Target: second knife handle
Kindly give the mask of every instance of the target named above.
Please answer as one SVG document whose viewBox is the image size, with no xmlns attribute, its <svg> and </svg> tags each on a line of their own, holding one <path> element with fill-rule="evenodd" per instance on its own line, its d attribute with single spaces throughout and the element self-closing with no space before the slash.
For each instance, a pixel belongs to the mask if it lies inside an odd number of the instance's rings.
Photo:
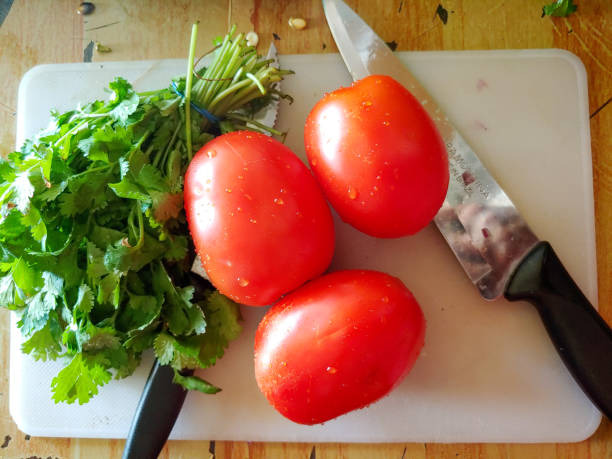
<svg viewBox="0 0 612 459">
<path fill-rule="evenodd" d="M 527 300 L 536 307 L 552 341 L 565 364 L 585 393 L 597 407 L 608 419 L 612 419 L 612 330 L 590 303 L 569 275 L 548 242 L 540 242 L 525 258 L 515 271 L 505 291 L 505 297 L 509 300 Z"/>
<path fill-rule="evenodd" d="M 182 386 L 173 383 L 174 371 L 170 366 L 160 364 L 156 359 L 146 383 L 135 413 L 123 453 L 122 459 L 154 459 L 158 457 L 171 432 L 188 392 Z M 193 370 L 188 370 L 185 374 L 192 374 Z"/>
</svg>

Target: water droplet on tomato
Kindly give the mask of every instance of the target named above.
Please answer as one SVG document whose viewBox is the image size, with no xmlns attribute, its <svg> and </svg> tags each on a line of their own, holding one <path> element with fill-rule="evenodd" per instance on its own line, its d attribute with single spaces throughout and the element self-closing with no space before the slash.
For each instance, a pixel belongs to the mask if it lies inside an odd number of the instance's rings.
<svg viewBox="0 0 612 459">
<path fill-rule="evenodd" d="M 214 150 L 211 150 L 207 151 L 207 156 L 210 158 L 214 158 L 217 154 L 218 153 Z"/>
<path fill-rule="evenodd" d="M 388 303 L 389 301 L 389 300 L 388 296 L 383 296 L 381 299 L 383 303 Z"/>
<path fill-rule="evenodd" d="M 349 199 L 353 200 L 357 198 L 358 194 L 357 190 L 354 187 L 350 186 L 348 188 L 348 195 Z"/>
<path fill-rule="evenodd" d="M 244 176 L 240 175 L 239 174 L 237 178 L 240 180 L 243 180 L 244 178 Z"/>
<path fill-rule="evenodd" d="M 281 188 L 280 191 L 280 193 L 287 193 L 287 191 L 283 188 Z"/>
<path fill-rule="evenodd" d="M 248 195 L 250 194 L 245 194 L 244 197 L 249 200 L 253 200 L 252 196 Z"/>
<path fill-rule="evenodd" d="M 376 180 L 381 180 L 381 175 L 377 175 L 376 178 Z"/>
<path fill-rule="evenodd" d="M 230 188 L 225 188 L 225 190 L 227 193 L 231 193 L 232 191 L 232 189 Z"/>
<path fill-rule="evenodd" d="M 299 218 L 301 218 L 304 216 L 300 213 L 302 212 L 297 211 L 295 215 Z"/>
<path fill-rule="evenodd" d="M 198 182 L 196 182 L 193 187 L 193 191 L 195 195 L 200 195 L 202 194 L 204 189 L 202 184 Z M 209 188 L 205 189 L 208 190 L 208 189 Z"/>
<path fill-rule="evenodd" d="M 254 224 L 258 223 L 257 222 L 256 219 L 252 218 L 250 218 L 249 221 L 250 222 Z"/>
<path fill-rule="evenodd" d="M 311 165 L 314 167 L 318 166 L 317 165 L 317 161 L 314 157 L 311 161 Z"/>
<path fill-rule="evenodd" d="M 337 373 L 337 369 L 335 367 L 329 366 L 326 369 L 326 370 L 329 374 L 333 374 Z"/>
<path fill-rule="evenodd" d="M 274 198 L 274 203 L 278 205 L 284 205 L 284 201 L 280 198 Z"/>
<path fill-rule="evenodd" d="M 246 279 L 242 278 L 238 278 L 238 283 L 241 287 L 245 287 L 249 285 L 249 281 Z"/>
</svg>

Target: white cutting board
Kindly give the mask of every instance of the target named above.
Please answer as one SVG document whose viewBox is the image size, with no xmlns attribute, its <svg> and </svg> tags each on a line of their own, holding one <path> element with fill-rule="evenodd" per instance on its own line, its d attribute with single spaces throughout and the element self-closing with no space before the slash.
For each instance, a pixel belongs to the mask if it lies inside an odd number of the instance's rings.
<svg viewBox="0 0 612 459">
<path fill-rule="evenodd" d="M 600 414 L 578 388 L 559 359 L 534 309 L 526 303 L 488 302 L 482 301 L 433 225 L 412 237 L 382 241 L 361 234 L 337 220 L 337 249 L 332 268 L 374 268 L 400 277 L 420 301 L 427 320 L 426 345 L 412 372 L 390 396 L 367 408 L 315 427 L 295 425 L 275 412 L 256 388 L 252 365 L 253 331 L 266 309 L 243 307 L 245 331 L 215 368 L 205 371 L 205 378 L 224 388 L 218 396 L 190 392 L 170 438 L 225 440 L 320 442 L 558 442 L 582 440 L 594 432 L 600 422 Z M 550 240 L 571 274 L 593 304 L 597 301 L 592 174 L 585 67 L 574 55 L 558 50 L 447 52 L 399 53 L 426 86 L 505 189 L 539 237 Z M 19 352 L 19 335 L 12 328 L 10 373 L 10 411 L 20 429 L 31 435 L 122 438 L 126 435 L 152 360 L 150 354 L 132 378 L 109 383 L 88 405 L 53 405 L 49 388 L 52 377 L 60 370 L 60 364 L 35 362 Z M 49 108 L 67 109 L 96 97 L 107 97 L 102 89 L 115 75 L 122 75 L 142 90 L 165 86 L 170 77 L 184 72 L 185 61 L 173 61 L 54 65 L 33 68 L 24 78 L 19 91 L 18 134 L 19 142 L 46 125 Z M 351 81 L 338 55 L 281 56 L 281 65 L 297 72 L 286 79 L 283 89 L 294 96 L 293 106 L 282 105 L 279 121 L 280 130 L 289 130 L 287 144 L 303 157 L 302 128 L 307 113 L 323 93 Z"/>
</svg>

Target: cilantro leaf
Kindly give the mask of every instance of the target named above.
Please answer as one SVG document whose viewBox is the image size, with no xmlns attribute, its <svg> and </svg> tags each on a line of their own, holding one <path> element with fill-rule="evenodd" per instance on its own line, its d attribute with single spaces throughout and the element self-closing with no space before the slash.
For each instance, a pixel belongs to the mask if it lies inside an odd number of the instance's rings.
<svg viewBox="0 0 612 459">
<path fill-rule="evenodd" d="M 21 348 L 22 352 L 30 355 L 36 360 L 46 361 L 55 359 L 60 356 L 62 350 L 60 345 L 61 335 L 61 328 L 57 316 L 53 315 L 49 319 L 44 327 L 32 334 L 32 336 L 22 344 Z"/>
<path fill-rule="evenodd" d="M 47 234 L 47 228 L 45 223 L 38 209 L 34 206 L 30 206 L 29 210 L 26 215 L 22 216 L 22 222 L 24 226 L 29 227 L 33 238 L 38 241 L 42 243 L 43 247 L 44 247 Z"/>
<path fill-rule="evenodd" d="M 170 363 L 174 356 L 174 345 L 175 341 L 173 337 L 166 333 L 162 332 L 155 338 L 153 347 L 154 349 L 155 355 L 158 360 L 162 365 L 166 365 Z"/>
<path fill-rule="evenodd" d="M 151 191 L 150 195 L 152 199 L 153 209 L 153 215 L 156 221 L 162 224 L 171 219 L 174 219 L 178 217 L 183 209 L 183 193 L 171 193 L 167 192 Z"/>
<path fill-rule="evenodd" d="M 22 214 L 25 214 L 29 208 L 30 200 L 34 192 L 34 188 L 30 181 L 28 172 L 19 173 L 13 182 L 12 187 L 11 200 Z"/>
<path fill-rule="evenodd" d="M 132 180 L 130 176 L 125 176 L 120 182 L 109 184 L 109 188 L 113 190 L 118 197 L 129 199 L 140 200 L 147 203 L 151 201 L 151 198 L 144 188 L 137 183 Z"/>
<path fill-rule="evenodd" d="M 156 320 L 160 314 L 162 306 L 161 298 L 148 295 L 138 295 L 128 292 L 128 300 L 117 317 L 116 322 L 117 329 L 124 332 L 128 332 L 138 330 L 143 330 Z"/>
<path fill-rule="evenodd" d="M 171 333 L 175 335 L 184 335 L 188 336 L 194 333 L 198 334 L 206 332 L 206 323 L 202 309 L 200 305 L 192 303 L 193 287 L 180 288 L 175 286 L 169 276 L 162 264 L 158 263 L 155 268 L 153 274 L 154 287 L 160 294 L 164 295 L 165 301 L 165 307 L 162 312 L 162 316 L 165 320 Z"/>
<path fill-rule="evenodd" d="M 102 386 L 110 381 L 112 376 L 110 372 L 97 364 L 88 362 L 86 357 L 79 353 L 74 356 L 69 364 L 59 372 L 57 376 L 52 380 L 51 385 L 54 402 L 66 402 L 70 404 L 76 401 L 80 404 L 86 403 L 93 396 L 98 394 L 98 386 Z"/>
<path fill-rule="evenodd" d="M 182 386 L 188 390 L 197 390 L 203 393 L 208 394 L 214 394 L 220 392 L 222 389 L 196 376 L 191 375 L 189 376 L 185 375 L 181 375 L 176 369 L 174 372 L 173 382 Z"/>
<path fill-rule="evenodd" d="M 78 291 L 78 296 L 76 301 L 73 307 L 73 311 L 77 311 L 84 315 L 88 314 L 93 308 L 94 304 L 94 298 L 93 293 L 90 287 L 86 284 L 80 284 Z"/>
<path fill-rule="evenodd" d="M 111 102 L 114 105 L 112 110 L 109 113 L 112 119 L 119 122 L 123 126 L 127 125 L 128 117 L 135 112 L 138 107 L 139 100 L 139 96 L 133 91 L 131 86 L 125 79 L 118 77 L 108 85 L 113 92 Z"/>
<path fill-rule="evenodd" d="M 144 234 L 142 245 L 131 246 L 123 239 L 117 242 L 113 246 L 108 246 L 104 258 L 104 266 L 110 271 L 126 274 L 129 270 L 138 271 L 145 266 L 155 260 L 162 257 L 165 251 L 166 246 L 147 234 Z"/>
<path fill-rule="evenodd" d="M 36 277 L 36 271 L 22 258 L 18 259 L 12 267 L 12 277 L 15 284 L 17 286 L 26 293 L 34 293 L 36 287 L 39 282 Z"/>
<path fill-rule="evenodd" d="M 0 278 L 0 303 L 6 307 L 12 308 L 16 308 L 16 301 L 18 298 L 18 288 L 13 277 L 10 273 Z"/>
</svg>

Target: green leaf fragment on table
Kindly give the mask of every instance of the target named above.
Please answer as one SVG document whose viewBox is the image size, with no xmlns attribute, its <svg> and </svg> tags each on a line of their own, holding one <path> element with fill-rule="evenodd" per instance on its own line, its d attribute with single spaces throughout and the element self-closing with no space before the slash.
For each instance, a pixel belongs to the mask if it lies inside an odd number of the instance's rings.
<svg viewBox="0 0 612 459">
<path fill-rule="evenodd" d="M 564 17 L 568 16 L 573 13 L 577 10 L 577 5 L 573 4 L 573 0 L 557 0 L 552 3 L 544 6 L 543 5 L 542 17 L 548 15 L 546 16 Z"/>
</svg>

